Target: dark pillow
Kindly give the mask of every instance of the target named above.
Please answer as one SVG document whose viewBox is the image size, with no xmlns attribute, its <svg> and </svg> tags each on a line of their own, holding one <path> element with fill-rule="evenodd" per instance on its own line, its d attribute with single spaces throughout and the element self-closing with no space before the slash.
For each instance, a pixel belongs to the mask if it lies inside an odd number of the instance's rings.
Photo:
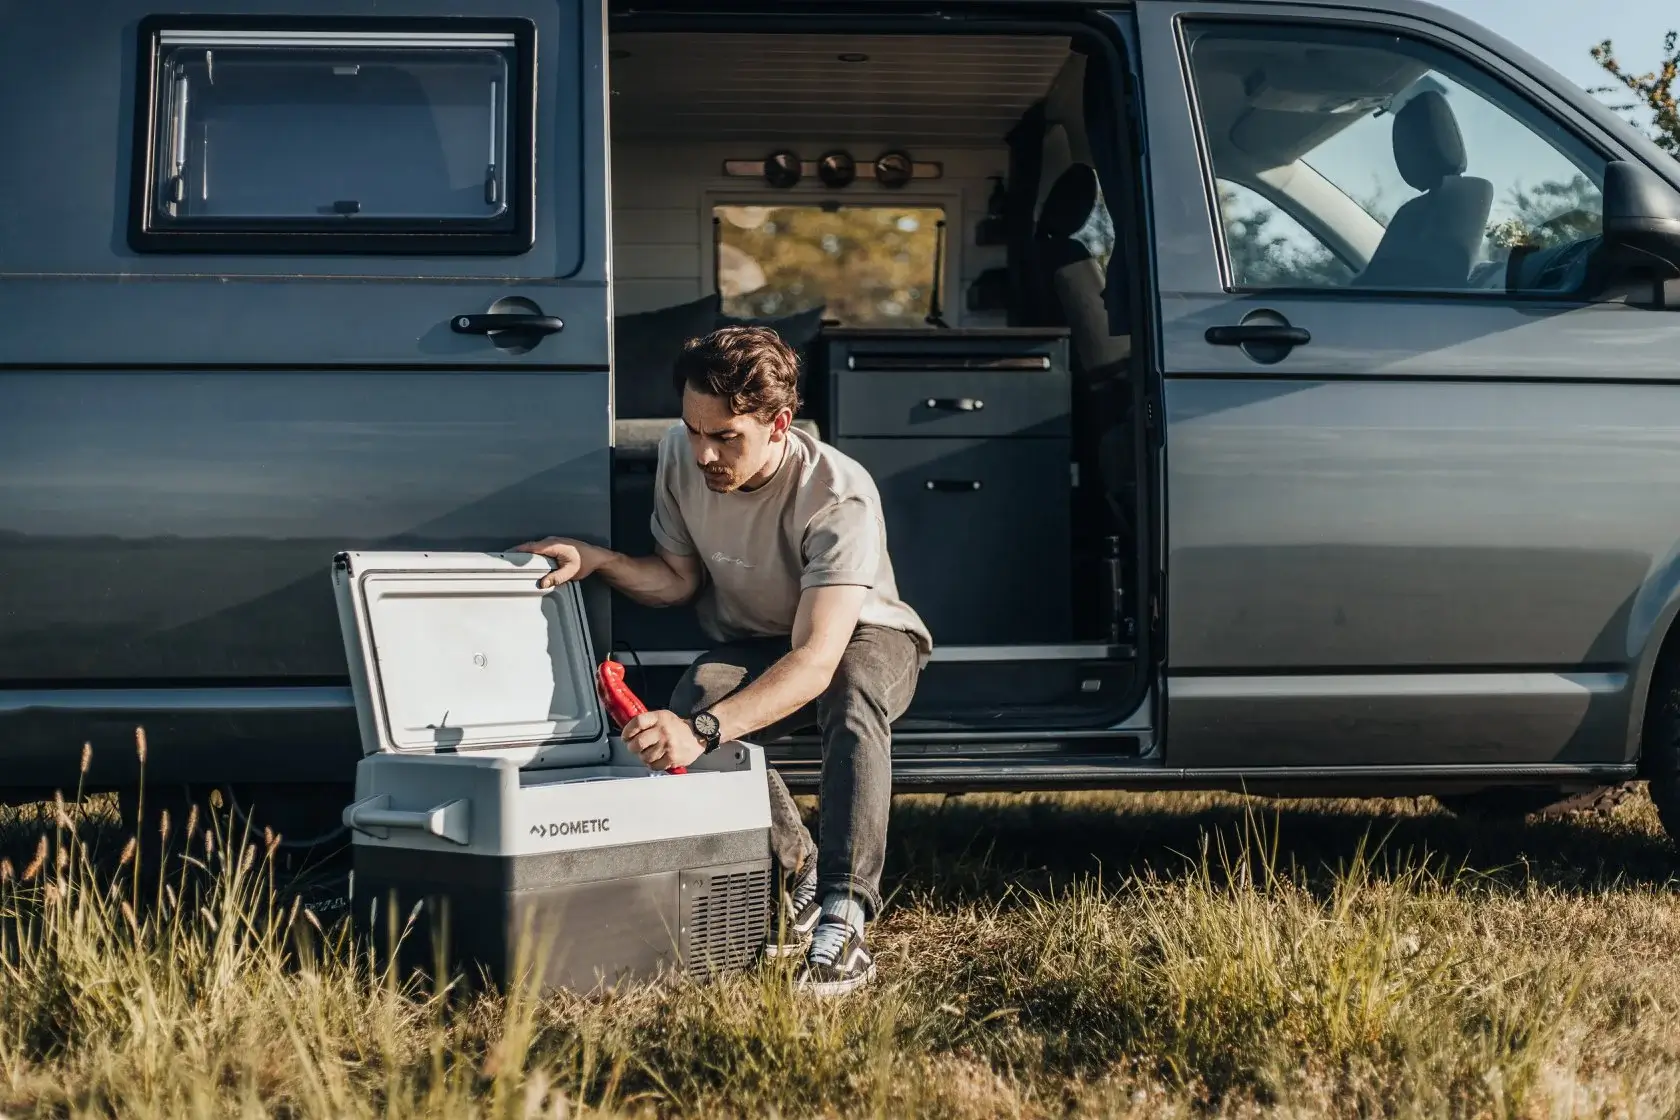
<svg viewBox="0 0 1680 1120">
<path fill-rule="evenodd" d="M 615 408 L 617 417 L 630 419 L 671 418 L 681 416 L 681 397 L 672 384 L 675 359 L 689 338 L 705 335 L 714 329 L 719 310 L 719 296 L 715 292 L 690 303 L 618 317 L 614 319 L 615 377 Z"/>
<path fill-rule="evenodd" d="M 797 351 L 804 352 L 820 333 L 822 316 L 826 307 L 820 306 L 812 309 L 773 319 L 751 318 L 738 318 L 719 313 L 717 317 L 717 327 L 734 326 L 767 326 L 775 330 L 786 343 Z"/>
</svg>

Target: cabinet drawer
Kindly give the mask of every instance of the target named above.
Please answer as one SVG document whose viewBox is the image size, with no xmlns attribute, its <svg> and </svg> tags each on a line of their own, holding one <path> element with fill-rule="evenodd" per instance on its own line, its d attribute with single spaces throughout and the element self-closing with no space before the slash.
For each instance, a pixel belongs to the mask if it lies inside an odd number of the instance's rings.
<svg viewBox="0 0 1680 1120">
<path fill-rule="evenodd" d="M 1067 440 L 853 439 L 837 441 L 840 449 L 868 468 L 881 494 L 891 557 L 901 595 L 925 620 L 937 645 L 1043 644 L 1068 642 L 1072 629 L 1070 595 L 1070 445 Z"/>
<path fill-rule="evenodd" d="M 1071 382 L 1064 367 L 1041 370 L 995 371 L 941 370 L 887 371 L 834 370 L 833 375 L 833 419 L 836 436 L 911 436 L 966 437 L 1026 435 L 1062 438 L 1069 433 Z"/>
</svg>

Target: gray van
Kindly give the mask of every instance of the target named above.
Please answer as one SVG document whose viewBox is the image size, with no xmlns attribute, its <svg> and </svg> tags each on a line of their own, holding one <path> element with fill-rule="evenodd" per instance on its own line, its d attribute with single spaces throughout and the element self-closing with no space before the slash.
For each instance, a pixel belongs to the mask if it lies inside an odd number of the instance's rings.
<svg viewBox="0 0 1680 1120">
<path fill-rule="evenodd" d="M 1680 640 L 1680 164 L 1550 68 L 1467 20 L 1414 0 L 743 3 L 541 0 L 231 3 L 103 0 L 18 9 L 0 49 L 7 160 L 0 177 L 0 784 L 20 798 L 76 783 L 83 742 L 94 746 L 89 788 L 133 786 L 135 725 L 147 728 L 147 786 L 222 787 L 299 838 L 333 824 L 360 751 L 328 572 L 340 549 L 495 550 L 553 531 L 645 551 L 654 445 L 678 414 L 667 368 L 681 339 L 731 321 L 770 322 L 804 355 L 807 428 L 867 464 L 881 487 L 901 586 L 939 647 L 894 743 L 897 789 L 1225 788 L 1334 794 L 1438 793 L 1451 804 L 1517 808 L 1645 775 L 1671 827 L 1680 826 Z M 656 703 L 704 641 L 686 612 L 650 612 L 588 588 L 593 637 Z M 816 777 L 817 741 L 797 736 L 765 747 L 796 787 Z"/>
</svg>

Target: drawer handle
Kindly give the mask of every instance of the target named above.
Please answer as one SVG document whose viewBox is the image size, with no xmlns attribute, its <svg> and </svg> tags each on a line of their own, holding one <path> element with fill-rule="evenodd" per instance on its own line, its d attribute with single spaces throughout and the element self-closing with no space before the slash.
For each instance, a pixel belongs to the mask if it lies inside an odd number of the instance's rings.
<svg viewBox="0 0 1680 1120">
<path fill-rule="evenodd" d="M 926 407 L 930 409 L 949 411 L 970 412 L 982 410 L 984 406 L 984 401 L 976 398 L 927 398 L 925 402 Z"/>
<path fill-rule="evenodd" d="M 1051 357 L 1043 355 L 998 356 L 933 353 L 917 355 L 848 355 L 846 362 L 848 369 L 862 371 L 900 372 L 908 371 L 1036 370 L 1051 370 Z"/>
<path fill-rule="evenodd" d="M 982 483 L 978 480 L 936 479 L 928 479 L 925 484 L 926 490 L 941 492 L 967 492 L 980 491 Z"/>
</svg>

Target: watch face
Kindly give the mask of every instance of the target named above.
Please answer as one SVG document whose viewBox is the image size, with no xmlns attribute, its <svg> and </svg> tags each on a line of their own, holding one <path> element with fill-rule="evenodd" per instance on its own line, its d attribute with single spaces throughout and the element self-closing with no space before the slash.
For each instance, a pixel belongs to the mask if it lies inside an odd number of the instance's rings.
<svg viewBox="0 0 1680 1120">
<path fill-rule="evenodd" d="M 708 741 L 716 738 L 720 730 L 719 722 L 715 716 L 708 712 L 704 712 L 694 717 L 693 724 L 696 733 L 702 738 Z"/>
</svg>

